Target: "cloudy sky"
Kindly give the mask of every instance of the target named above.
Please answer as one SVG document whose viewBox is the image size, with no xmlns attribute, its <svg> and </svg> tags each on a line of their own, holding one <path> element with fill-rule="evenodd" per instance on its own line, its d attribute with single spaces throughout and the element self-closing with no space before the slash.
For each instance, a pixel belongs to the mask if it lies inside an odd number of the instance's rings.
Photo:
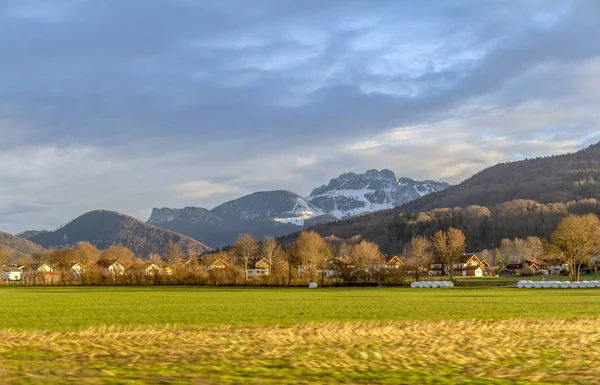
<svg viewBox="0 0 600 385">
<path fill-rule="evenodd" d="M 389 168 L 400 176 L 458 182 L 487 166 L 501 161 L 573 151 L 600 140 L 600 1 L 363 0 L 1 0 L 0 5 L 0 230 L 15 232 L 33 228 L 53 228 L 89 210 L 108 207 L 146 220 L 153 206 L 180 207 L 190 205 L 209 207 L 257 190 L 288 189 L 304 195 L 342 172 Z"/>
</svg>

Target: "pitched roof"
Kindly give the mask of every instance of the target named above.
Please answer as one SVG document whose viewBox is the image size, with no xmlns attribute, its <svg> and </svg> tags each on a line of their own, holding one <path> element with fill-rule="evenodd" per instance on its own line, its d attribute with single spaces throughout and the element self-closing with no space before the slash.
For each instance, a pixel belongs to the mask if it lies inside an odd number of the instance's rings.
<svg viewBox="0 0 600 385">
<path fill-rule="evenodd" d="M 393 256 L 389 257 L 386 257 L 386 264 L 396 263 L 397 264 L 404 265 L 403 261 L 397 256 Z"/>
<path fill-rule="evenodd" d="M 117 260 L 98 260 L 97 263 L 97 265 L 103 268 L 108 268 L 118 263 L 124 266 L 126 265 Z"/>
<path fill-rule="evenodd" d="M 21 272 L 21 271 L 18 267 L 12 266 L 6 266 L 2 268 L 2 271 L 7 272 Z"/>
</svg>

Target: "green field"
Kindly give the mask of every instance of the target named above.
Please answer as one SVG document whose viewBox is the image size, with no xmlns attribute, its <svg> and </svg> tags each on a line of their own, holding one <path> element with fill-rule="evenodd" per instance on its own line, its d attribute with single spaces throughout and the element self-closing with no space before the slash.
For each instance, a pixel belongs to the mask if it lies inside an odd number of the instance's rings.
<svg viewBox="0 0 600 385">
<path fill-rule="evenodd" d="M 565 383 L 596 384 L 600 366 L 600 289 L 568 290 L 531 290 L 480 288 L 428 289 L 382 288 L 267 289 L 251 288 L 142 287 L 0 287 L 0 383 L 81 383 L 132 384 L 155 383 L 238 384 L 312 384 L 363 383 L 388 384 L 445 383 L 500 384 L 518 382 L 530 384 Z"/>
</svg>

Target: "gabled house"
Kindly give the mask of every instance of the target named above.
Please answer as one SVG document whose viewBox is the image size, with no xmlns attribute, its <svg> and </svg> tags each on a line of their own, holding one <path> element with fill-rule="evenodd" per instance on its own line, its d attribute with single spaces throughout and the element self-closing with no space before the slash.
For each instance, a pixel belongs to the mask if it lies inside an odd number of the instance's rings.
<svg viewBox="0 0 600 385">
<path fill-rule="evenodd" d="M 70 266 L 69 271 L 75 281 L 76 280 L 81 280 L 83 274 L 85 269 L 84 265 L 78 262 L 75 262 Z"/>
<path fill-rule="evenodd" d="M 488 263 L 479 259 L 476 255 L 471 255 L 465 254 L 459 258 L 453 266 L 453 276 L 476 277 L 483 277 L 486 273 L 486 267 L 490 268 Z"/>
<path fill-rule="evenodd" d="M 123 262 L 116 260 L 97 260 L 97 265 L 101 270 L 104 275 L 117 276 L 124 275 L 127 270 L 127 266 Z"/>
<path fill-rule="evenodd" d="M 474 277 L 480 277 L 492 274 L 493 270 L 486 261 L 483 261 L 475 255 L 469 254 L 465 254 L 456 260 L 452 267 L 453 276 Z M 444 266 L 439 258 L 437 258 L 432 261 L 428 274 L 431 276 L 439 276 L 448 274 L 449 268 L 448 266 Z"/>
<path fill-rule="evenodd" d="M 506 276 L 515 276 L 532 275 L 548 273 L 548 269 L 544 269 L 545 263 L 542 261 L 535 259 L 528 259 L 519 263 L 512 263 L 506 266 L 504 270 L 499 275 Z"/>
<path fill-rule="evenodd" d="M 214 257 L 209 255 L 201 259 L 200 263 L 201 267 L 205 269 L 206 271 L 210 271 L 214 269 L 224 269 L 228 267 L 229 267 L 229 263 L 228 263 L 224 260 L 221 258 Z"/>
<path fill-rule="evenodd" d="M 23 277 L 23 273 L 22 270 L 15 266 L 6 266 L 1 269 L 0 279 L 4 281 L 21 281 Z"/>
<path fill-rule="evenodd" d="M 144 274 L 147 276 L 152 276 L 161 275 L 165 273 L 165 269 L 155 263 L 151 262 L 146 262 L 144 266 Z M 171 269 L 170 266 L 169 269 Z"/>
<path fill-rule="evenodd" d="M 252 261 L 251 262 L 248 267 L 248 277 L 251 278 L 266 276 L 270 275 L 270 266 L 269 261 L 264 258 L 260 258 Z"/>
<path fill-rule="evenodd" d="M 404 266 L 404 261 L 403 263 L 402 259 L 397 256 L 392 256 L 390 257 L 386 257 L 385 260 L 385 266 L 386 268 L 395 269 L 402 268 L 400 267 Z"/>
</svg>

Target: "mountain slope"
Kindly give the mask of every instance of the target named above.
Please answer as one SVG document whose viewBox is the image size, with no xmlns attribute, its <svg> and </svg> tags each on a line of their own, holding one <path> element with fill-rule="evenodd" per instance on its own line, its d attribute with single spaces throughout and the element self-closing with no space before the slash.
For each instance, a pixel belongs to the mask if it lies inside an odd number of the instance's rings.
<svg viewBox="0 0 600 385">
<path fill-rule="evenodd" d="M 300 230 L 305 226 L 330 221 L 336 219 L 326 215 L 301 197 L 289 191 L 270 191 L 254 193 L 226 203 L 211 210 L 194 207 L 187 207 L 183 209 L 154 208 L 148 223 L 187 235 L 216 248 L 231 245 L 239 233 L 249 233 L 259 240 L 269 236 L 281 236 Z"/>
<path fill-rule="evenodd" d="M 179 243 L 183 252 L 190 250 L 197 253 L 201 253 L 211 250 L 208 246 L 186 236 L 153 226 L 126 215 L 111 211 L 103 210 L 98 210 L 84 214 L 58 230 L 41 234 L 34 236 L 31 240 L 49 248 L 64 246 L 72 246 L 79 242 L 86 241 L 92 243 L 102 250 L 114 244 L 120 244 L 129 248 L 137 255 L 145 257 L 152 253 L 163 254 L 169 242 Z"/>
<path fill-rule="evenodd" d="M 276 191 L 257 192 L 225 203 L 210 211 L 224 220 L 233 220 L 237 221 L 248 220 L 271 220 L 282 223 L 291 223 L 299 226 L 303 226 L 305 220 L 325 215 L 325 213 L 315 206 L 311 204 L 297 194 L 289 191 L 280 190 Z"/>
<path fill-rule="evenodd" d="M 7 249 L 13 252 L 21 253 L 26 254 L 31 254 L 43 250 L 42 246 L 30 241 L 16 236 L 8 233 L 0 232 L 0 249 Z"/>
<path fill-rule="evenodd" d="M 18 237 L 25 239 L 30 239 L 35 236 L 48 232 L 47 230 L 29 230 L 17 234 Z"/>
<path fill-rule="evenodd" d="M 383 210 L 393 208 L 431 193 L 448 188 L 448 183 L 429 181 L 420 182 L 409 178 L 402 178 L 398 179 L 392 171 L 384 169 L 380 171 L 370 170 L 363 174 L 348 173 L 331 180 L 328 185 L 324 185 L 312 191 L 307 200 L 325 212 L 329 213 L 339 219 L 348 218 L 362 213 Z"/>
<path fill-rule="evenodd" d="M 432 194 L 403 205 L 402 210 L 414 212 L 427 211 L 436 208 L 474 205 L 489 206 L 516 199 L 528 199 L 543 203 L 566 202 L 586 198 L 600 198 L 600 143 L 577 152 L 570 154 L 498 164 L 480 172 L 458 185 L 452 186 L 446 190 Z"/>
</svg>

